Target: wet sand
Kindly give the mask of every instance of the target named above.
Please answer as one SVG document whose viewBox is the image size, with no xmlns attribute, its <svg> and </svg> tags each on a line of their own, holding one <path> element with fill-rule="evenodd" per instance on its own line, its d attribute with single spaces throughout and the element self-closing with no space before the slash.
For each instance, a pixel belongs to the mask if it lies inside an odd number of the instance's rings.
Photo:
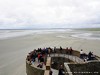
<svg viewBox="0 0 100 75">
<path fill-rule="evenodd" d="M 64 48 L 68 47 L 72 47 L 73 49 L 78 50 L 83 49 L 83 51 L 89 53 L 87 52 L 91 51 L 95 54 L 99 56 L 100 56 L 100 40 L 94 40 L 82 39 L 76 38 L 69 36 L 72 34 L 70 33 L 65 33 L 67 32 L 61 33 L 60 32 L 58 33 L 42 34 L 27 35 L 27 36 L 18 37 L 10 39 L 0 40 L 0 75 L 26 75 L 25 60 L 28 53 L 29 52 L 34 49 L 37 48 L 35 49 L 42 47 L 40 48 L 49 47 L 54 47 L 54 46 L 58 47 L 62 46 Z M 65 37 L 61 37 L 62 36 L 67 36 Z M 59 36 L 60 35 L 60 38 Z"/>
</svg>

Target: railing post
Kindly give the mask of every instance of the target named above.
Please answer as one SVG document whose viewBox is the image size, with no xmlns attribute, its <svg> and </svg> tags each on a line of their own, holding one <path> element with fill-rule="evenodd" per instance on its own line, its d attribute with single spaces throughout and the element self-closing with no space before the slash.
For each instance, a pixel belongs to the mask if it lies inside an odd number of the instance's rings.
<svg viewBox="0 0 100 75">
<path fill-rule="evenodd" d="M 51 57 L 48 57 L 47 59 L 46 66 L 46 70 L 50 70 L 51 66 Z"/>
</svg>

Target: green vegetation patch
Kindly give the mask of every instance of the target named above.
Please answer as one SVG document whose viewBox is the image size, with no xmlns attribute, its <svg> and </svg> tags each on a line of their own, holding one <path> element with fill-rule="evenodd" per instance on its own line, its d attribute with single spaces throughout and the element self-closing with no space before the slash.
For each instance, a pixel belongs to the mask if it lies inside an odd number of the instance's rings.
<svg viewBox="0 0 100 75">
<path fill-rule="evenodd" d="M 100 75 L 100 62 L 91 62 L 93 63 L 81 64 L 69 64 L 69 66 L 73 74 L 74 75 Z"/>
<path fill-rule="evenodd" d="M 91 31 L 100 31 L 100 28 L 81 28 L 76 30 L 80 30 Z"/>
</svg>

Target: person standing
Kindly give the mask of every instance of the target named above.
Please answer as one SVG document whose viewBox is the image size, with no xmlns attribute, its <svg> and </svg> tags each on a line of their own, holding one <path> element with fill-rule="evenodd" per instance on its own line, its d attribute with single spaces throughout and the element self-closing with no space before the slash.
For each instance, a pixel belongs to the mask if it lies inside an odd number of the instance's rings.
<svg viewBox="0 0 100 75">
<path fill-rule="evenodd" d="M 83 50 L 81 48 L 80 54 L 80 58 L 84 59 L 83 58 Z"/>
<path fill-rule="evenodd" d="M 68 54 L 68 46 L 66 49 L 66 54 Z"/>
<path fill-rule="evenodd" d="M 49 58 L 50 56 L 51 51 L 49 47 L 48 52 Z"/>
<path fill-rule="evenodd" d="M 54 47 L 54 53 L 56 53 L 56 47 Z"/>
<path fill-rule="evenodd" d="M 60 53 L 62 53 L 62 47 L 60 45 Z"/>
<path fill-rule="evenodd" d="M 92 54 L 91 50 L 88 54 L 88 60 L 91 60 L 92 58 Z"/>
<path fill-rule="evenodd" d="M 58 75 L 65 75 L 64 72 L 63 66 L 61 64 Z"/>
<path fill-rule="evenodd" d="M 52 70 L 50 70 L 49 75 L 52 75 L 53 71 L 52 73 Z"/>
<path fill-rule="evenodd" d="M 69 50 L 70 50 L 70 55 L 72 55 L 73 50 L 71 46 Z"/>
</svg>

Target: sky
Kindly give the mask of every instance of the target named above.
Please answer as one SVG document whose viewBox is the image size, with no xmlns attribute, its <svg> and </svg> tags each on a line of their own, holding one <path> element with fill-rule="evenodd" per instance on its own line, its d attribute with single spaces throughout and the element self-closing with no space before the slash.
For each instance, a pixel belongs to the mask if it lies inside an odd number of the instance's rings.
<svg viewBox="0 0 100 75">
<path fill-rule="evenodd" d="M 77 28 L 93 27 L 100 27 L 100 0 L 0 0 L 0 29 L 17 29 L 23 28 L 21 29 L 28 28 Z"/>
</svg>

